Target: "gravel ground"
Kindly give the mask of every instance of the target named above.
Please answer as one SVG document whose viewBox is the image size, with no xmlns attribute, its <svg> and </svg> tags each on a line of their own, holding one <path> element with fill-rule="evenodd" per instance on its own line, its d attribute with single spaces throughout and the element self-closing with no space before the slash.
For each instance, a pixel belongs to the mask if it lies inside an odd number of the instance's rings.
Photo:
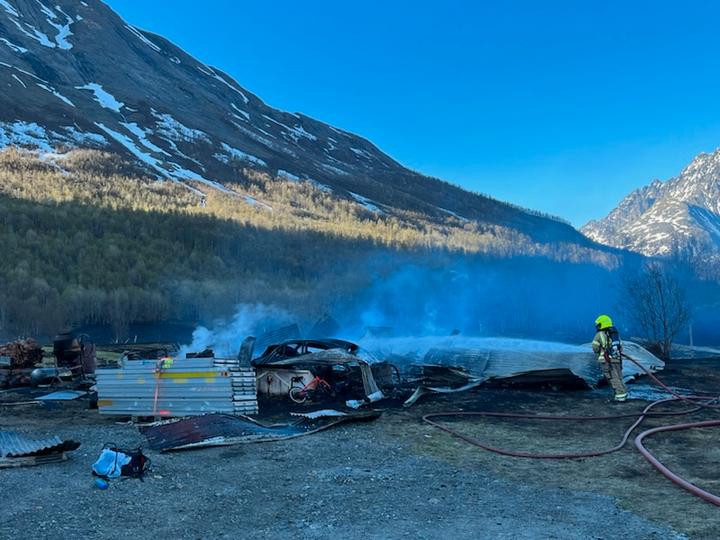
<svg viewBox="0 0 720 540">
<path fill-rule="evenodd" d="M 376 422 L 344 426 L 295 440 L 163 454 L 149 452 L 153 469 L 144 480 L 115 480 L 105 492 L 94 488 L 90 468 L 105 441 L 129 447 L 145 442 L 135 427 L 102 417 L 81 403 L 67 403 L 50 410 L 31 407 L 0 408 L 0 427 L 43 436 L 55 435 L 83 442 L 66 462 L 36 467 L 0 470 L 0 538 L 25 539 L 54 538 L 341 538 L 345 539 L 404 538 L 496 538 L 612 539 L 719 538 L 720 528 L 711 522 L 703 527 L 684 527 L 682 518 L 670 519 L 653 513 L 652 506 L 635 506 L 608 493 L 607 477 L 618 478 L 631 487 L 651 478 L 653 489 L 647 496 L 659 498 L 682 513 L 699 507 L 700 516 L 717 516 L 717 509 L 698 501 L 649 470 L 631 475 L 624 469 L 591 466 L 589 461 L 563 462 L 562 466 L 492 456 L 422 424 L 421 414 L 437 410 L 479 407 L 509 399 L 523 408 L 547 403 L 551 398 L 558 407 L 571 407 L 579 401 L 595 406 L 605 398 L 595 392 L 551 394 L 483 389 L 454 402 L 449 399 L 431 399 L 410 410 L 389 410 Z M 615 455 L 630 461 L 622 467 L 644 468 L 632 448 Z M 503 426 L 506 437 L 521 436 L 516 426 Z M 600 433 L 601 441 L 614 442 L 613 436 Z"/>
</svg>

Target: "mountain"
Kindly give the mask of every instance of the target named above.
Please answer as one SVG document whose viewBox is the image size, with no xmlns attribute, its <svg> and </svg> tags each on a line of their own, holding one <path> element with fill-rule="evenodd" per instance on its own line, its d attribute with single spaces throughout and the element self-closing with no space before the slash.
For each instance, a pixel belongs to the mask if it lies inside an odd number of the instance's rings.
<svg viewBox="0 0 720 540">
<path fill-rule="evenodd" d="M 681 252 L 707 259 L 720 257 L 720 148 L 712 153 L 701 153 L 677 176 L 664 182 L 657 180 L 631 193 L 605 218 L 588 223 L 580 230 L 593 240 L 607 245 L 630 250 L 650 256 L 670 256 Z"/>
<path fill-rule="evenodd" d="M 21 146 L 52 156 L 77 147 L 95 149 L 124 156 L 143 174 L 181 183 L 202 199 L 209 189 L 245 196 L 254 176 L 261 174 L 278 180 L 310 183 L 316 189 L 363 210 L 372 219 L 395 217 L 403 220 L 420 218 L 462 229 L 473 223 L 494 227 L 492 235 L 521 235 L 533 243 L 578 246 L 596 253 L 611 253 L 605 248 L 594 244 L 565 222 L 469 192 L 451 184 L 408 170 L 363 138 L 300 114 L 280 111 L 269 106 L 219 69 L 203 64 L 161 36 L 131 26 L 99 0 L 0 0 L 0 143 L 0 147 Z"/>
</svg>

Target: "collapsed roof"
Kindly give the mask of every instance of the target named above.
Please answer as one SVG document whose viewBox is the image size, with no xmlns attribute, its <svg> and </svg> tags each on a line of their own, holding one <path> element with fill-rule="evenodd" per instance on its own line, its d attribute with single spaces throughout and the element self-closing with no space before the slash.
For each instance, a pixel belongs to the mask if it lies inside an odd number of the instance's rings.
<svg viewBox="0 0 720 540">
<path fill-rule="evenodd" d="M 452 336 L 447 337 L 395 338 L 380 338 L 361 340 L 361 346 L 380 358 L 392 358 L 392 362 L 404 368 L 414 364 L 461 367 L 476 378 L 482 380 L 515 378 L 535 374 L 540 378 L 544 376 L 554 378 L 563 372 L 581 379 L 592 388 L 603 378 L 599 363 L 589 344 L 581 345 L 507 338 L 473 338 Z M 652 372 L 664 369 L 664 362 L 636 343 L 624 341 L 625 351 Z M 641 373 L 641 369 L 629 362 L 623 362 L 623 375 L 627 380 Z"/>
</svg>

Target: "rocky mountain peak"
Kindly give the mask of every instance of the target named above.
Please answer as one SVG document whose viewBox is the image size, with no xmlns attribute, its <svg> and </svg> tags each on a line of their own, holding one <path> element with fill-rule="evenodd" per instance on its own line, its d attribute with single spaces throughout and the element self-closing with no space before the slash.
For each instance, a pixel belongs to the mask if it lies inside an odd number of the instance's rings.
<svg viewBox="0 0 720 540">
<path fill-rule="evenodd" d="M 720 254 L 720 149 L 710 153 L 701 153 L 688 164 L 679 175 L 664 182 L 656 180 L 630 194 L 604 219 L 589 222 L 582 228 L 582 232 L 596 241 L 616 247 L 628 249 L 651 256 L 668 256 L 683 251 L 689 251 L 701 256 L 713 258 Z"/>
</svg>

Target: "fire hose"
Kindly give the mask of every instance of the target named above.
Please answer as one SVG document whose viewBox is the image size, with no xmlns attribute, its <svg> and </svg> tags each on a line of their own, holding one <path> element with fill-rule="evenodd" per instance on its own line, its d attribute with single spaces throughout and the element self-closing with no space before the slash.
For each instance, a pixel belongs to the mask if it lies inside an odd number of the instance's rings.
<svg viewBox="0 0 720 540">
<path fill-rule="evenodd" d="M 423 415 L 423 421 L 435 427 L 482 449 L 505 456 L 538 459 L 573 459 L 603 456 L 620 450 L 624 447 L 633 431 L 648 417 L 664 417 L 688 415 L 706 409 L 720 410 L 717 397 L 698 395 L 683 396 L 669 387 L 635 359 L 623 353 L 623 356 L 635 364 L 650 377 L 652 381 L 673 396 L 658 400 L 647 405 L 642 412 L 594 416 L 573 416 L 483 411 L 467 412 L 445 412 Z M 474 437 L 462 433 L 433 419 L 450 417 L 485 417 L 508 418 L 553 421 L 592 421 L 628 418 L 636 418 L 635 422 L 625 431 L 620 442 L 611 448 L 582 452 L 549 454 L 520 451 L 492 446 Z M 644 431 L 635 437 L 634 443 L 641 455 L 655 468 L 675 484 L 709 503 L 720 506 L 720 497 L 702 489 L 674 473 L 644 447 L 643 439 L 656 433 L 702 428 L 720 427 L 720 420 L 695 422 L 662 426 Z M 694 408 L 672 412 L 653 412 L 653 408 L 662 403 L 681 401 L 693 404 Z"/>
</svg>

